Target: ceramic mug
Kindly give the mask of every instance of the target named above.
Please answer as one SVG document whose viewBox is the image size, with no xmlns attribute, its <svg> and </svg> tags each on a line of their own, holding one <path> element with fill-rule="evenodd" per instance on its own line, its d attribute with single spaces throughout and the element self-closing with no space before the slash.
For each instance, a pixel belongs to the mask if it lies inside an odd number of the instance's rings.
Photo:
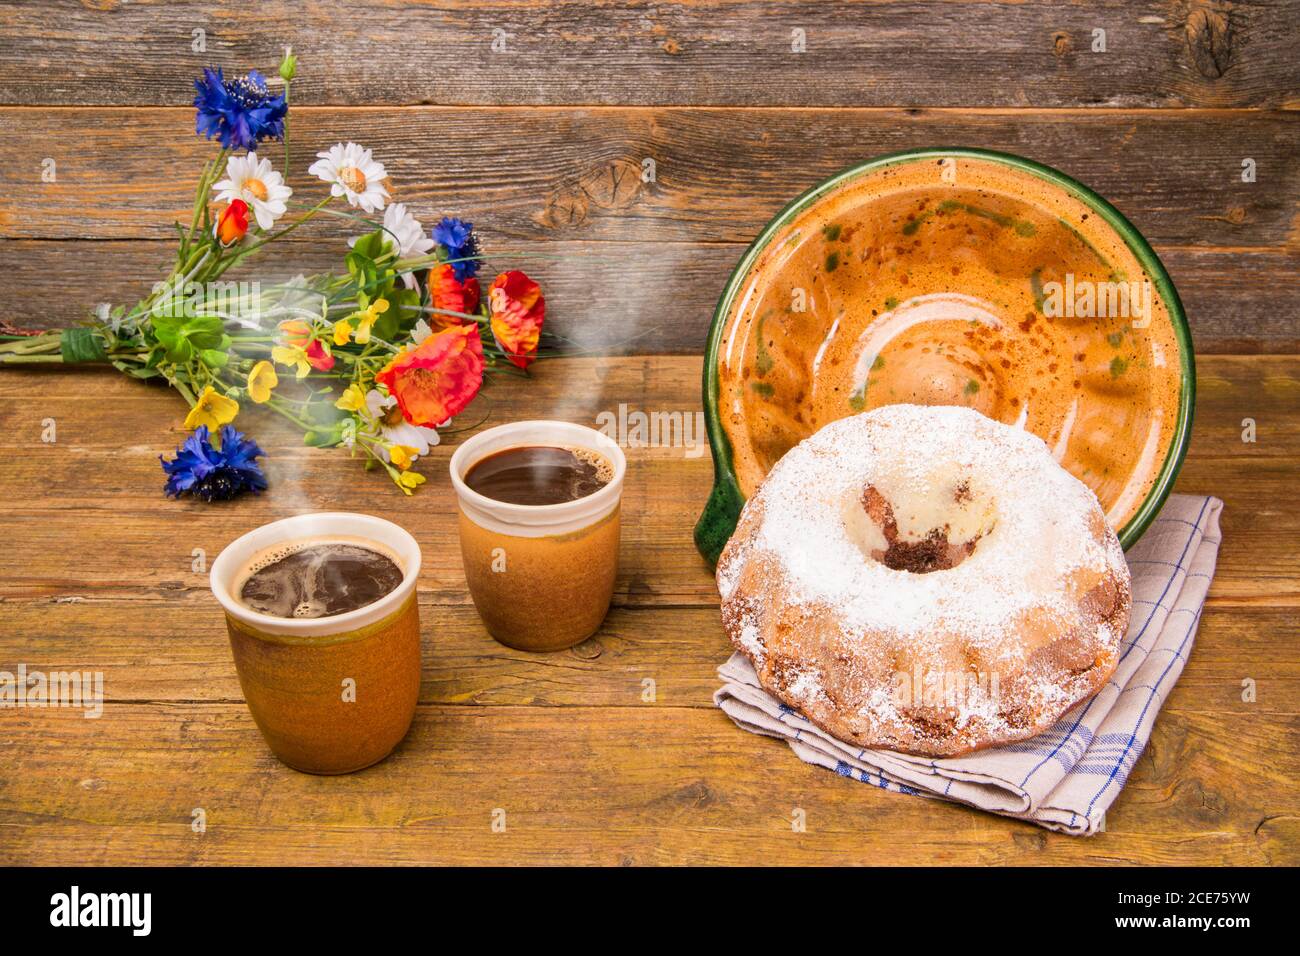
<svg viewBox="0 0 1300 956">
<path fill-rule="evenodd" d="M 420 639 L 416 584 L 421 564 L 421 552 L 413 536 L 392 522 L 366 514 L 340 513 L 307 514 L 276 521 L 249 532 L 226 547 L 211 566 L 211 589 L 225 612 L 228 633 L 241 688 L 257 726 L 275 755 L 289 767 L 312 774 L 342 774 L 362 769 L 384 759 L 406 735 L 414 714 L 421 678 Z M 274 546 L 310 538 L 342 539 L 361 544 L 371 543 L 398 562 L 404 575 L 397 588 L 370 605 L 338 615 L 314 618 L 282 618 L 257 612 L 240 603 L 235 593 L 241 574 L 254 556 Z"/>
<path fill-rule="evenodd" d="M 450 462 L 451 479 L 458 498 L 460 542 L 468 588 L 481 618 L 493 638 L 510 647 L 532 651 L 554 651 L 573 646 L 595 633 L 607 614 L 617 574 L 620 527 L 620 505 L 627 460 L 618 444 L 606 435 L 585 426 L 556 421 L 523 421 L 498 426 L 477 434 L 458 447 Z M 529 505 L 501 502 L 476 492 L 465 483 L 465 475 L 481 459 L 512 447 L 545 446 L 587 449 L 603 456 L 614 467 L 611 481 L 588 496 L 556 504 Z"/>
</svg>

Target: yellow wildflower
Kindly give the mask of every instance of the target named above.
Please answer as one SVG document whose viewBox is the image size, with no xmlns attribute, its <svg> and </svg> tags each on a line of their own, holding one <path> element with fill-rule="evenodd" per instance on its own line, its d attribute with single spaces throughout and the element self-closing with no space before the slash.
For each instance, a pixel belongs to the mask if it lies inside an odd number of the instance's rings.
<svg viewBox="0 0 1300 956">
<path fill-rule="evenodd" d="M 297 346 L 274 346 L 272 350 L 272 359 L 279 364 L 291 367 L 296 366 L 296 379 L 304 379 L 310 372 L 311 367 L 304 349 Z"/>
<path fill-rule="evenodd" d="M 192 430 L 204 425 L 208 426 L 209 432 L 215 433 L 221 426 L 234 420 L 239 410 L 238 402 L 217 392 L 209 385 L 203 391 L 185 419 L 184 428 Z"/>
<path fill-rule="evenodd" d="M 415 461 L 418 456 L 418 449 L 413 447 L 399 444 L 393 444 L 387 447 L 391 462 L 405 472 Z"/>
<path fill-rule="evenodd" d="M 249 373 L 247 383 L 247 391 L 250 398 L 256 403 L 265 403 L 269 399 L 271 392 L 278 384 L 278 376 L 270 362 L 263 360 L 256 363 Z"/>
<path fill-rule="evenodd" d="M 358 344 L 364 344 L 368 343 L 372 326 L 389 307 L 388 301 L 382 297 L 377 299 L 364 310 L 356 315 L 358 322 L 355 339 Z"/>
<path fill-rule="evenodd" d="M 411 471 L 403 471 L 393 473 L 394 480 L 398 487 L 408 496 L 412 494 L 415 489 L 426 481 L 425 477 L 417 472 Z"/>
<path fill-rule="evenodd" d="M 353 383 L 348 386 L 340 397 L 335 403 L 335 407 L 345 411 L 355 412 L 366 410 L 366 392 L 358 384 Z"/>
<path fill-rule="evenodd" d="M 346 318 L 336 322 L 333 327 L 333 341 L 336 346 L 342 346 L 347 344 L 349 340 L 353 330 L 351 325 Z"/>
</svg>

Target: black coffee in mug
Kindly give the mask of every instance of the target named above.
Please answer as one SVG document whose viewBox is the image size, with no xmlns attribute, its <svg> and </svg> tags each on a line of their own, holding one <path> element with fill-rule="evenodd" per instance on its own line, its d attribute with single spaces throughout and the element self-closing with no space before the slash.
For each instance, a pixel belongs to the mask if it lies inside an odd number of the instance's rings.
<svg viewBox="0 0 1300 956">
<path fill-rule="evenodd" d="M 343 614 L 372 604 L 397 588 L 403 580 L 403 571 L 396 561 L 376 548 L 346 541 L 315 541 L 289 542 L 255 556 L 242 573 L 243 582 L 237 592 L 241 603 L 254 611 L 282 618 L 317 618 Z"/>
<path fill-rule="evenodd" d="M 589 449 L 551 446 L 520 446 L 495 452 L 476 462 L 464 476 L 465 485 L 484 496 L 506 503 L 537 506 L 564 503 L 589 496 L 604 487 L 613 478 L 613 466 L 605 457 Z"/>
</svg>

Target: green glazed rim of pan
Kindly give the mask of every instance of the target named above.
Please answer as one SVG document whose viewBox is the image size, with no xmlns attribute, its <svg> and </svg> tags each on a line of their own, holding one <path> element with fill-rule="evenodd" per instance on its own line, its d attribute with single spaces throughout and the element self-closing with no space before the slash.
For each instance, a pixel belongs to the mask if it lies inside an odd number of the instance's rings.
<svg viewBox="0 0 1300 956">
<path fill-rule="evenodd" d="M 693 533 L 698 550 L 710 561 L 715 563 L 735 527 L 745 501 L 734 472 L 732 447 L 725 433 L 719 411 L 719 353 L 730 309 L 753 265 L 777 233 L 825 195 L 860 176 L 891 165 L 951 157 L 987 160 L 1022 170 L 1059 187 L 1105 220 L 1121 237 L 1155 285 L 1172 321 L 1179 349 L 1181 380 L 1178 418 L 1172 442 L 1153 485 L 1137 512 L 1117 533 L 1125 550 L 1138 540 L 1157 515 L 1170 492 L 1184 460 L 1191 435 L 1196 386 L 1193 346 L 1185 311 L 1170 276 L 1149 243 L 1129 220 L 1098 193 L 1054 168 L 1009 153 L 973 148 L 927 148 L 886 154 L 847 168 L 792 199 L 762 230 L 733 269 L 715 309 L 706 346 L 703 373 L 703 397 L 706 425 L 715 468 L 714 485 Z"/>
</svg>

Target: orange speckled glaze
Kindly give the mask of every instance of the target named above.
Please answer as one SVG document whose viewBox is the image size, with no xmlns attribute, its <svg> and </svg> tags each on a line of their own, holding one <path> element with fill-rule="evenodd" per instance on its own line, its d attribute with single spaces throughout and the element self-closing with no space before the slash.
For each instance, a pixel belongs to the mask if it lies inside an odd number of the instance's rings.
<svg viewBox="0 0 1300 956">
<path fill-rule="evenodd" d="M 840 186 L 813 203 L 776 235 L 748 273 L 726 318 L 719 354 L 719 410 L 741 491 L 748 497 L 785 451 L 830 421 L 887 404 L 963 405 L 1041 436 L 1061 464 L 1095 491 L 1113 529 L 1122 528 L 1137 512 L 1156 480 L 1177 433 L 1181 380 L 1179 341 L 1156 285 L 1120 235 L 1085 203 L 1055 184 L 1004 163 L 964 157 L 927 158 L 881 167 Z"/>
<path fill-rule="evenodd" d="M 416 595 L 414 591 L 397 611 L 374 624 L 324 637 L 289 637 L 265 633 L 226 614 L 227 627 L 241 687 L 255 721 L 275 755 L 291 768 L 324 776 L 348 773 L 370 766 L 387 756 L 406 735 L 415 713 L 421 679 L 420 630 Z M 345 697 L 345 685 L 353 691 Z"/>
</svg>

